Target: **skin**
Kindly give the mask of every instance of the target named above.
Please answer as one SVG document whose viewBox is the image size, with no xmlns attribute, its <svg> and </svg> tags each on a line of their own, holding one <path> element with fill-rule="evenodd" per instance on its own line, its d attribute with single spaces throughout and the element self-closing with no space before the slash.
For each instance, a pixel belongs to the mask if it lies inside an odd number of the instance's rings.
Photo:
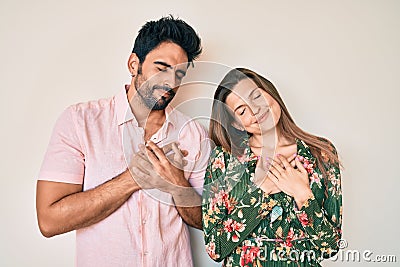
<svg viewBox="0 0 400 267">
<path fill-rule="evenodd" d="M 135 192 L 143 188 L 158 188 L 172 194 L 175 203 L 181 203 L 190 196 L 200 204 L 200 196 L 193 190 L 188 182 L 184 177 L 182 170 L 166 158 L 165 152 L 150 141 L 149 146 L 153 152 L 140 155 L 142 159 L 142 166 L 133 166 L 131 170 L 127 170 L 106 182 L 90 190 L 84 191 L 81 184 L 62 183 L 39 180 L 37 184 L 36 205 L 38 222 L 41 233 L 46 237 L 50 237 L 92 225 L 104 219 L 116 210 Z M 128 61 L 128 68 L 133 76 L 128 94 L 128 98 L 133 113 L 137 119 L 139 124 L 145 131 L 145 141 L 160 129 L 166 119 L 164 110 L 151 110 L 143 103 L 142 98 L 138 97 L 136 86 L 140 86 L 150 77 L 160 73 L 157 83 L 170 87 L 176 93 L 187 68 L 187 56 L 184 50 L 179 46 L 170 42 L 164 42 L 150 52 L 141 65 L 141 73 L 138 73 L 139 67 L 138 57 L 133 52 Z M 201 229 L 201 207 L 182 207 L 176 206 L 178 211 L 184 221 L 191 226 Z M 185 152 L 180 151 L 175 144 L 173 151 L 176 156 L 174 160 L 180 164 L 184 162 Z M 160 98 L 160 96 L 168 96 L 163 90 L 154 90 L 153 96 Z M 145 173 L 143 168 L 153 174 L 143 183 Z M 148 157 L 149 154 L 154 156 L 153 151 L 157 157 Z M 166 182 L 169 186 L 161 186 Z M 140 156 L 135 154 L 134 158 Z M 140 186 L 137 181 L 141 181 Z"/>
<path fill-rule="evenodd" d="M 243 79 L 236 85 L 226 99 L 226 104 L 233 113 L 236 120 L 234 126 L 239 125 L 252 135 L 249 140 L 250 147 L 255 154 L 262 157 L 257 164 L 255 175 L 256 184 L 265 192 L 269 194 L 277 193 L 282 191 L 294 198 L 298 208 L 302 207 L 306 201 L 312 194 L 309 184 L 308 174 L 296 154 L 296 145 L 295 140 L 288 140 L 282 136 L 276 126 L 281 115 L 281 109 L 278 103 L 264 90 L 260 88 L 250 79 Z"/>
</svg>

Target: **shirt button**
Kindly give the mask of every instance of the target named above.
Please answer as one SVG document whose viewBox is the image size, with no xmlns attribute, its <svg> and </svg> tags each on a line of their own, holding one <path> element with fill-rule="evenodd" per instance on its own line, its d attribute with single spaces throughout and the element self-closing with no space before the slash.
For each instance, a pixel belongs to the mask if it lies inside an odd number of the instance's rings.
<svg viewBox="0 0 400 267">
<path fill-rule="evenodd" d="M 144 224 L 146 224 L 146 220 L 145 219 L 141 222 Z"/>
<path fill-rule="evenodd" d="M 147 250 L 145 253 L 144 251 L 144 256 L 147 256 L 148 254 Z"/>
</svg>

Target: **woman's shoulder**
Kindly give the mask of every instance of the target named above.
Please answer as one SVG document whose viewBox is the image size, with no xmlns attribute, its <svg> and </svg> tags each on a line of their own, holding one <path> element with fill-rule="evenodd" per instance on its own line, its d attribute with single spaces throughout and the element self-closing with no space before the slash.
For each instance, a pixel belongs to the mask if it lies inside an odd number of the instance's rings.
<svg viewBox="0 0 400 267">
<path fill-rule="evenodd" d="M 319 137 L 318 135 L 317 139 L 321 142 L 325 144 L 329 149 L 329 150 L 335 154 L 337 154 L 337 151 L 334 145 L 331 141 L 324 137 Z M 303 147 L 307 149 L 309 149 L 309 144 L 303 140 L 299 139 L 296 139 L 297 143 L 298 146 Z"/>
<path fill-rule="evenodd" d="M 211 157 L 216 157 L 220 155 L 226 155 L 230 153 L 223 147 L 221 146 L 216 146 L 212 149 L 211 153 Z"/>
</svg>

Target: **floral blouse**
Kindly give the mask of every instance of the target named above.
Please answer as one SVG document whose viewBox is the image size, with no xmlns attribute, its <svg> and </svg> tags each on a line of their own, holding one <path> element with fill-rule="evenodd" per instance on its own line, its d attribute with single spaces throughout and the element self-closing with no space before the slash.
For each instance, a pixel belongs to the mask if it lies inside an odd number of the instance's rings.
<svg viewBox="0 0 400 267">
<path fill-rule="evenodd" d="M 297 140 L 297 155 L 304 157 L 304 162 L 310 178 L 310 185 L 313 195 L 298 211 L 294 198 L 282 192 L 268 195 L 254 185 L 253 180 L 258 158 L 247 147 L 243 156 L 237 158 L 220 147 L 214 148 L 206 172 L 202 203 L 203 227 L 207 253 L 215 261 L 224 261 L 224 266 L 320 266 L 319 262 L 334 255 L 338 252 L 338 242 L 341 237 L 342 203 L 341 180 L 340 170 L 338 162 L 325 161 L 324 165 L 326 169 L 327 177 L 323 177 L 308 146 L 302 140 Z M 337 152 L 332 145 L 333 153 Z"/>
</svg>

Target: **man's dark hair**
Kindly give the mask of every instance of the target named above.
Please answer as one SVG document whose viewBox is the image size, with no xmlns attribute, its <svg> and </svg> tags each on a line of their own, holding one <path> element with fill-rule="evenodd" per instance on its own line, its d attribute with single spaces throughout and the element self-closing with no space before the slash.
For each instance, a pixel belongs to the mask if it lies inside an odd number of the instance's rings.
<svg viewBox="0 0 400 267">
<path fill-rule="evenodd" d="M 135 41 L 132 53 L 136 53 L 136 54 L 142 64 L 143 63 L 147 54 L 163 42 L 167 41 L 172 42 L 180 46 L 186 53 L 188 58 L 188 62 L 190 63 L 200 55 L 202 51 L 201 44 L 201 40 L 192 27 L 182 20 L 169 15 L 156 21 L 149 21 L 140 29 Z"/>
</svg>

